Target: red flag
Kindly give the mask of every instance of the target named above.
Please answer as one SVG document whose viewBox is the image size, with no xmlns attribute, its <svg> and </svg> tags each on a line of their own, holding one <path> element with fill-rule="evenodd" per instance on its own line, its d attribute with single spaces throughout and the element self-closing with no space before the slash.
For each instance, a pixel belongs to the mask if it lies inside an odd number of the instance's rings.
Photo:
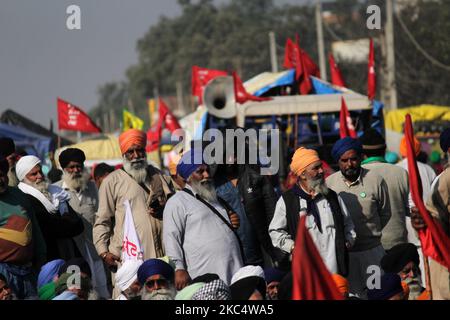
<svg viewBox="0 0 450 320">
<path fill-rule="evenodd" d="M 295 245 L 292 260 L 292 273 L 293 279 L 292 296 L 292 300 L 344 300 L 343 296 L 339 292 L 331 275 L 323 261 L 305 225 L 306 216 L 304 214 L 300 219 L 298 227 Z"/>
<path fill-rule="evenodd" d="M 300 49 L 298 45 L 293 42 L 290 38 L 288 38 L 285 45 L 285 51 L 284 62 L 283 66 L 287 69 L 293 69 L 293 67 L 296 71 L 296 77 L 297 81 L 300 76 L 301 76 L 303 72 L 302 68 L 301 59 Z"/>
<path fill-rule="evenodd" d="M 375 98 L 376 90 L 376 80 L 375 67 L 374 48 L 373 41 L 374 40 L 370 39 L 369 59 L 368 60 L 368 78 L 367 89 L 367 93 L 369 100 L 373 100 Z"/>
<path fill-rule="evenodd" d="M 340 120 L 340 138 L 344 138 L 348 136 L 352 138 L 356 138 L 357 134 L 354 126 L 353 125 L 352 120 L 345 101 L 343 97 L 341 97 L 341 101 Z"/>
<path fill-rule="evenodd" d="M 419 230 L 418 234 L 421 242 L 423 254 L 429 257 L 449 269 L 450 269 L 450 239 L 446 234 L 439 223 L 436 223 L 427 210 L 422 199 L 422 192 L 420 176 L 417 165 L 413 148 L 413 131 L 411 117 L 408 113 L 405 118 L 404 130 L 407 144 L 407 151 L 408 171 L 412 198 L 419 212 L 427 227 L 424 229 Z"/>
<path fill-rule="evenodd" d="M 70 130 L 74 131 L 85 132 L 100 133 L 101 129 L 93 122 L 87 114 L 78 107 L 74 105 L 59 98 L 57 98 L 57 103 L 58 121 L 59 129 Z"/>
<path fill-rule="evenodd" d="M 258 97 L 251 94 L 247 92 L 241 80 L 235 71 L 232 74 L 233 78 L 234 86 L 235 99 L 237 103 L 243 104 L 247 101 L 265 101 L 272 100 L 272 98 L 270 97 Z"/>
<path fill-rule="evenodd" d="M 300 47 L 300 42 L 298 34 L 296 34 L 296 45 L 299 49 L 301 60 L 303 67 L 303 69 L 307 71 L 308 74 L 316 77 L 320 78 L 320 70 L 319 68 L 314 61 L 308 54 L 307 52 Z"/>
<path fill-rule="evenodd" d="M 156 124 L 151 128 L 147 131 L 147 141 L 146 152 L 151 152 L 157 150 L 158 150 L 160 144 L 161 134 L 161 125 L 159 121 L 157 124 Z"/>
<path fill-rule="evenodd" d="M 332 54 L 330 52 L 329 57 L 329 62 L 331 74 L 331 82 L 334 86 L 335 85 L 342 87 L 345 87 L 345 85 L 341 72 L 336 63 Z"/>
<path fill-rule="evenodd" d="M 173 132 L 178 129 L 182 129 L 176 118 L 171 112 L 167 106 L 161 98 L 159 100 L 159 119 L 158 124 L 161 128 L 162 127 L 162 123 L 165 123 L 165 128 L 172 132 Z"/>
<path fill-rule="evenodd" d="M 228 76 L 227 72 L 219 70 L 201 68 L 197 66 L 192 66 L 192 76 L 191 80 L 192 88 L 192 95 L 197 96 L 201 105 L 203 97 L 203 91 L 208 82 L 215 78 L 219 76 Z"/>
</svg>

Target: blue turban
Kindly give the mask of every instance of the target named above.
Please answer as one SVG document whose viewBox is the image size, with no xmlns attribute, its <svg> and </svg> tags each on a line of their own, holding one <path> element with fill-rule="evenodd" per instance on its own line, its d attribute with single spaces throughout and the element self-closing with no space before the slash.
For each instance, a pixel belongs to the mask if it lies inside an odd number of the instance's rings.
<svg viewBox="0 0 450 320">
<path fill-rule="evenodd" d="M 203 154 L 203 150 L 196 148 L 198 149 L 191 149 L 183 154 L 177 166 L 177 174 L 181 176 L 185 180 L 204 163 Z"/>
<path fill-rule="evenodd" d="M 447 153 L 449 148 L 450 148 L 450 128 L 448 128 L 442 132 L 440 136 L 440 146 L 444 153 Z"/>
<path fill-rule="evenodd" d="M 337 162 L 344 153 L 350 150 L 354 150 L 359 154 L 361 154 L 363 150 L 362 147 L 361 142 L 357 139 L 355 139 L 350 137 L 346 137 L 337 141 L 334 145 L 332 149 L 332 155 L 333 159 Z"/>
<path fill-rule="evenodd" d="M 65 261 L 61 259 L 57 259 L 49 262 L 42 266 L 39 274 L 38 277 L 37 285 L 38 289 L 47 284 L 53 281 L 53 278 L 58 275 L 58 273 L 60 269 L 65 263 Z"/>
<path fill-rule="evenodd" d="M 388 300 L 397 294 L 403 292 L 403 288 L 401 284 L 401 279 L 399 275 L 392 273 L 386 273 L 381 277 L 380 282 L 380 289 L 369 289 L 367 292 L 368 300 Z"/>
<path fill-rule="evenodd" d="M 154 275 L 162 275 L 165 279 L 169 280 L 173 280 L 174 276 L 174 269 L 167 263 L 160 259 L 149 259 L 144 262 L 139 268 L 137 272 L 137 276 L 140 284 L 143 286 L 148 278 Z"/>
<path fill-rule="evenodd" d="M 267 268 L 263 270 L 265 271 L 264 272 L 266 283 L 269 284 L 274 281 L 281 282 L 281 281 L 286 274 L 286 272 L 284 272 L 278 269 L 274 268 Z"/>
</svg>

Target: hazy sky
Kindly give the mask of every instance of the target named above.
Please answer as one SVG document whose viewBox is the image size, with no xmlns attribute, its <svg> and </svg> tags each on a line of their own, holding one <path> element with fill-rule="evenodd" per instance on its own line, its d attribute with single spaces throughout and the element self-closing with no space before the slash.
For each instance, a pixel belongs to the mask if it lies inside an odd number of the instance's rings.
<svg viewBox="0 0 450 320">
<path fill-rule="evenodd" d="M 0 113 L 7 109 L 11 109 L 22 114 L 47 127 L 51 117 L 56 121 L 56 97 L 59 96 L 81 107 L 87 111 L 97 103 L 97 87 L 107 82 L 125 79 L 124 72 L 132 64 L 137 63 L 136 41 L 146 33 L 150 26 L 156 24 L 161 16 L 173 17 L 179 15 L 181 11 L 176 0 L 0 0 Z M 66 9 L 71 3 L 81 7 L 81 30 L 68 30 L 66 26 L 67 16 Z M 275 0 L 276 4 L 309 2 L 307 0 Z"/>
</svg>

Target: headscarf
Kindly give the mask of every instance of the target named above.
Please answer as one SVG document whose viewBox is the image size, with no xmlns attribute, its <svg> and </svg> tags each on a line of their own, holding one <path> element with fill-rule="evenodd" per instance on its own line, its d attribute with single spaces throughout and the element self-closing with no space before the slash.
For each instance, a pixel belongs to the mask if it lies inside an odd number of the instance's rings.
<svg viewBox="0 0 450 320">
<path fill-rule="evenodd" d="M 26 155 L 28 156 L 21 157 L 16 164 L 16 175 L 19 181 L 23 181 L 26 175 L 37 165 L 41 163 L 41 160 L 35 156 L 31 155 Z"/>
<path fill-rule="evenodd" d="M 277 282 L 281 282 L 281 281 L 286 274 L 287 273 L 276 268 L 267 268 L 263 270 L 265 271 L 264 272 L 266 283 L 269 284 L 272 282 L 276 281 Z"/>
<path fill-rule="evenodd" d="M 315 150 L 311 149 L 307 149 L 303 147 L 299 147 L 295 152 L 292 158 L 292 160 L 290 166 L 291 171 L 297 176 L 299 176 L 305 171 L 308 166 L 315 162 L 320 161 L 318 154 Z"/>
<path fill-rule="evenodd" d="M 448 128 L 442 132 L 440 136 L 440 146 L 444 153 L 447 153 L 449 148 L 450 148 L 450 128 Z"/>
<path fill-rule="evenodd" d="M 147 140 L 146 133 L 140 130 L 136 129 L 129 129 L 121 134 L 119 137 L 119 142 L 120 148 L 122 155 L 126 153 L 130 148 L 131 146 L 136 145 L 141 146 L 139 147 L 145 148 L 147 143 Z"/>
<path fill-rule="evenodd" d="M 52 261 L 51 261 L 42 266 L 39 274 L 38 277 L 37 285 L 38 289 L 47 284 L 53 281 L 54 277 L 57 276 L 60 269 L 65 263 L 65 261 L 61 259 L 57 259 Z"/>
<path fill-rule="evenodd" d="M 203 287 L 205 283 L 199 282 L 197 283 L 192 284 L 188 286 L 187 286 L 180 291 L 179 291 L 175 297 L 175 300 L 192 300 L 193 296 Z"/>
<path fill-rule="evenodd" d="M 342 276 L 338 274 L 332 274 L 332 277 L 340 293 L 344 296 L 346 296 L 349 292 L 349 287 L 347 279 Z"/>
<path fill-rule="evenodd" d="M 217 279 L 208 283 L 206 283 L 193 295 L 191 300 L 231 300 L 231 292 L 229 287 L 221 279 Z"/>
<path fill-rule="evenodd" d="M 232 284 L 242 279 L 247 277 L 256 276 L 261 278 L 265 280 L 264 270 L 259 266 L 248 265 L 239 269 L 233 276 L 231 280 L 231 284 Z"/>
<path fill-rule="evenodd" d="M 83 164 L 86 159 L 85 155 L 83 151 L 77 148 L 68 148 L 66 149 L 60 153 L 58 160 L 60 165 L 63 169 L 67 167 L 68 164 L 72 161 Z"/>
<path fill-rule="evenodd" d="M 169 264 L 164 261 L 160 259 L 149 259 L 144 262 L 139 268 L 137 272 L 137 277 L 141 285 L 144 285 L 148 278 L 154 275 L 162 275 L 166 279 L 171 281 L 174 277 L 174 270 Z"/>
<path fill-rule="evenodd" d="M 401 284 L 401 278 L 397 274 L 391 273 L 387 273 L 381 276 L 380 285 L 380 289 L 369 289 L 367 292 L 368 300 L 388 300 L 398 293 L 404 292 L 403 288 Z"/>
<path fill-rule="evenodd" d="M 417 248 L 414 244 L 408 243 L 402 243 L 404 244 L 399 244 L 393 247 L 386 253 L 381 260 L 380 264 L 383 270 L 388 273 L 399 273 L 409 262 L 413 262 L 417 266 L 419 266 L 420 260 Z"/>
<path fill-rule="evenodd" d="M 362 146 L 359 140 L 350 137 L 346 137 L 337 141 L 334 145 L 332 149 L 332 156 L 336 163 L 337 162 L 338 162 L 341 156 L 346 152 L 350 150 L 353 150 L 357 152 L 357 154 L 361 155 L 362 151 Z"/>
<path fill-rule="evenodd" d="M 407 156 L 407 145 L 406 138 L 404 135 L 403 137 L 400 144 L 400 153 L 402 157 L 406 158 Z M 413 147 L 416 158 L 418 156 L 421 150 L 421 145 L 419 140 L 414 136 L 413 141 Z"/>
<path fill-rule="evenodd" d="M 396 164 L 398 162 L 399 158 L 397 154 L 398 153 L 392 152 L 387 152 L 385 155 L 385 159 L 387 163 L 394 164 Z"/>
<path fill-rule="evenodd" d="M 232 298 L 234 300 L 248 300 L 255 290 L 259 291 L 264 299 L 266 295 L 266 283 L 263 277 L 255 276 L 249 276 L 251 277 L 246 277 L 239 280 L 232 284 L 230 287 Z"/>
<path fill-rule="evenodd" d="M 203 151 L 198 148 L 194 149 L 191 149 L 183 154 L 177 166 L 177 174 L 181 176 L 185 180 L 204 163 L 203 155 Z"/>
<path fill-rule="evenodd" d="M 0 140 L 0 155 L 6 158 L 7 157 L 11 155 L 11 154 L 15 152 L 15 145 L 14 141 L 10 138 L 6 137 L 1 137 Z"/>
<path fill-rule="evenodd" d="M 123 291 L 129 288 L 137 278 L 137 272 L 139 268 L 143 262 L 142 260 L 136 260 L 126 260 L 117 271 L 115 277 L 115 283 L 119 290 Z"/>
<path fill-rule="evenodd" d="M 67 283 L 70 277 L 77 276 L 75 273 L 67 273 L 67 272 L 62 274 L 56 282 L 55 291 L 56 294 L 59 295 L 65 291 L 69 288 Z M 89 291 L 92 288 L 91 281 L 88 277 L 82 276 L 79 277 L 80 281 L 80 286 L 81 290 L 85 291 Z M 69 283 L 70 286 L 73 283 Z"/>
</svg>

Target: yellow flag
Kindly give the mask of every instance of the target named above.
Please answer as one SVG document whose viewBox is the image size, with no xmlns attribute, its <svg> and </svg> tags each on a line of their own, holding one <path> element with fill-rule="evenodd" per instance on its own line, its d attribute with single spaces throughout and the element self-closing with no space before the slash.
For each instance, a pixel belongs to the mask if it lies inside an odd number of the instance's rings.
<svg viewBox="0 0 450 320">
<path fill-rule="evenodd" d="M 144 121 L 138 117 L 128 111 L 124 109 L 123 110 L 123 131 L 125 131 L 132 128 L 141 130 L 143 129 Z"/>
<path fill-rule="evenodd" d="M 152 127 L 155 122 L 155 114 L 156 106 L 155 99 L 148 99 L 149 116 L 150 118 L 150 127 Z"/>
</svg>

